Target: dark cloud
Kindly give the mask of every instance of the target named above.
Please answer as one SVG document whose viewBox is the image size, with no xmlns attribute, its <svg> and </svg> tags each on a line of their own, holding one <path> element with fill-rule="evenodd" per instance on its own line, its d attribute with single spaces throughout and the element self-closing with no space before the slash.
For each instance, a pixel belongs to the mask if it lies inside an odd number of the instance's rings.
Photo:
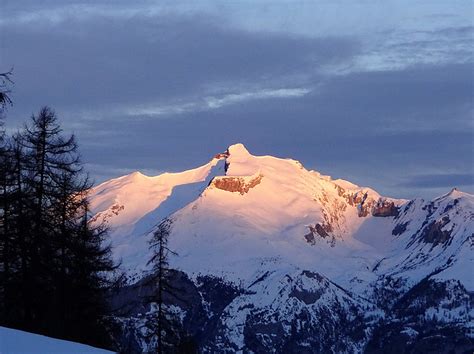
<svg viewBox="0 0 474 354">
<path fill-rule="evenodd" d="M 156 104 L 174 99 L 179 100 L 204 92 L 217 85 L 222 89 L 233 90 L 240 85 L 272 85 L 291 82 L 293 77 L 314 73 L 321 65 L 342 61 L 352 57 L 358 48 L 357 43 L 347 38 L 323 38 L 317 39 L 281 34 L 256 34 L 244 31 L 223 28 L 216 19 L 205 19 L 201 17 L 150 17 L 136 16 L 127 19 L 95 17 L 91 19 L 81 20 L 72 18 L 68 23 L 3 26 L 2 31 L 3 37 L 4 65 L 15 65 L 16 95 L 22 107 L 28 106 L 33 107 L 46 103 L 59 107 L 75 108 L 112 107 L 116 105 L 151 103 Z"/>
<path fill-rule="evenodd" d="M 474 64 L 447 64 L 445 65 L 420 65 L 401 70 L 354 73 L 331 81 L 322 96 L 325 100 L 331 97 L 337 101 L 341 113 L 345 111 L 347 120 L 356 123 L 362 118 L 365 111 L 364 125 L 374 124 L 376 128 L 391 128 L 387 123 L 399 130 L 411 129 L 415 126 L 424 123 L 435 129 L 446 125 L 446 121 L 454 121 L 461 118 L 466 124 L 470 118 L 469 110 L 472 106 L 472 95 L 474 91 L 473 70 Z M 459 128 L 455 126 L 447 126 L 448 130 Z"/>
</svg>

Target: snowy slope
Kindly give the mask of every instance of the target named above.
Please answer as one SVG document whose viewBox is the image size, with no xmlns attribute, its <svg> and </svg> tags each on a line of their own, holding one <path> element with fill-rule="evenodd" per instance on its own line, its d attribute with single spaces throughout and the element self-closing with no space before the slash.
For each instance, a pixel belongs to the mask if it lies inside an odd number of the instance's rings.
<svg viewBox="0 0 474 354">
<path fill-rule="evenodd" d="M 0 353 L 3 354 L 81 354 L 100 354 L 113 353 L 113 352 L 81 344 L 57 339 L 35 334 L 3 327 L 0 327 Z"/>
<path fill-rule="evenodd" d="M 114 249 L 114 253 L 117 259 L 124 259 L 124 268 L 133 271 L 146 268 L 146 261 L 144 257 L 148 249 L 148 241 L 147 234 L 161 219 L 178 210 L 199 196 L 214 175 L 223 173 L 223 160 L 218 158 L 213 158 L 210 162 L 201 167 L 180 173 L 167 173 L 154 177 L 150 177 L 137 172 L 102 183 L 91 191 L 91 211 L 94 215 L 93 221 L 97 223 L 105 223 L 110 227 Z"/>
<path fill-rule="evenodd" d="M 418 199 L 406 204 L 397 218 L 395 218 L 394 239 L 396 245 L 379 265 L 378 272 L 390 276 L 398 276 L 406 279 L 408 287 L 412 286 L 428 275 L 432 275 L 437 279 L 453 279 L 461 281 L 468 291 L 474 291 L 474 279 L 472 271 L 474 263 L 474 199 L 472 195 L 454 189 L 447 194 L 428 202 Z"/>
<path fill-rule="evenodd" d="M 382 197 L 372 189 L 358 186 L 343 180 L 333 180 L 314 171 L 308 171 L 298 161 L 267 156 L 252 156 L 242 144 L 236 144 L 201 167 L 180 173 L 167 173 L 154 177 L 144 176 L 138 172 L 103 183 L 94 189 L 91 196 L 92 211 L 98 221 L 106 221 L 111 228 L 116 257 L 122 259 L 125 268 L 132 270 L 146 270 L 150 232 L 163 218 L 168 217 L 172 223 L 170 245 L 179 255 L 172 260 L 173 265 L 189 274 L 212 274 L 223 276 L 232 281 L 251 281 L 260 262 L 273 263 L 272 267 L 294 267 L 318 271 L 343 286 L 354 287 L 372 282 L 383 272 L 397 274 L 405 271 L 415 282 L 437 269 L 456 252 L 470 252 L 463 247 L 472 232 L 473 196 L 457 191 L 431 202 L 418 200 L 410 201 Z M 417 232 L 431 220 L 437 220 L 448 215 L 452 218 L 444 228 L 455 227 L 452 232 L 456 241 L 449 244 L 448 249 L 421 241 L 410 241 L 413 233 Z M 462 201 L 451 210 L 443 212 L 454 199 Z M 393 230 L 406 224 L 406 230 L 398 236 Z M 471 262 L 470 257 L 463 257 L 463 262 Z M 425 260 L 416 262 L 413 257 Z"/>
<path fill-rule="evenodd" d="M 173 223 L 170 244 L 180 256 L 175 259 L 175 265 L 189 273 L 223 273 L 232 280 L 243 277 L 249 279 L 262 259 L 272 259 L 275 265 L 293 265 L 306 269 L 316 268 L 325 275 L 334 278 L 346 278 L 348 270 L 362 277 L 371 277 L 366 272 L 380 257 L 379 252 L 367 240 L 353 237 L 361 227 L 371 222 L 374 217 L 370 214 L 364 217 L 359 216 L 361 210 L 360 203 L 349 203 L 359 195 L 367 193 L 367 199 L 379 200 L 380 196 L 373 190 L 352 185 L 345 190 L 329 178 L 313 171 L 307 171 L 297 161 L 266 156 L 260 157 L 252 156 L 241 144 L 229 147 L 229 156 L 226 160 L 228 168 L 225 176 L 217 176 L 199 198 L 171 216 Z M 404 200 L 391 200 L 397 205 L 403 204 Z M 334 258 L 343 261 L 335 263 Z"/>
</svg>

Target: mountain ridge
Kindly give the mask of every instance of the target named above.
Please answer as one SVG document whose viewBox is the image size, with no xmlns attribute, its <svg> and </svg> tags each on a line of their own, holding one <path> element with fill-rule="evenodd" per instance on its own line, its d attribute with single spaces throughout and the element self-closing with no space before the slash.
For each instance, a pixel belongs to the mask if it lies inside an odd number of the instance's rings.
<svg viewBox="0 0 474 354">
<path fill-rule="evenodd" d="M 216 156 L 207 164 L 186 172 L 149 177 L 136 173 L 106 182 L 93 189 L 90 202 L 96 219 L 109 224 L 116 257 L 122 259 L 132 285 L 150 274 L 146 264 L 150 256 L 148 242 L 154 229 L 162 222 L 170 229 L 169 246 L 178 255 L 170 257 L 170 265 L 189 279 L 189 286 L 203 298 L 193 300 L 215 323 L 213 331 L 200 345 L 204 351 L 299 351 L 305 348 L 320 348 L 308 352 L 362 352 L 391 341 L 403 343 L 406 348 L 413 344 L 413 339 L 424 335 L 423 321 L 441 316 L 438 327 L 460 332 L 464 341 L 472 341 L 472 334 L 464 334 L 474 329 L 472 306 L 474 285 L 468 269 L 473 266 L 474 212 L 474 196 L 455 189 L 431 201 L 388 198 L 367 187 L 361 187 L 344 180 L 334 180 L 315 171 L 308 171 L 297 160 L 251 155 L 242 144 L 236 144 Z M 228 288 L 233 297 L 218 313 L 205 311 L 206 303 L 217 301 L 213 296 L 203 303 L 208 282 Z M 356 333 L 350 330 L 339 339 L 333 335 L 342 327 L 352 325 L 365 330 Z M 406 303 L 408 297 L 421 305 L 410 311 L 393 310 Z M 329 324 L 325 334 L 318 332 L 323 320 Z M 376 332 L 384 326 L 391 329 L 393 335 Z M 306 324 L 294 333 L 303 313 Z M 402 321 L 412 321 L 415 325 L 397 328 Z M 194 311 L 194 307 L 181 313 L 182 319 Z M 463 321 L 461 326 L 448 319 L 457 317 Z M 132 327 L 144 324 L 138 318 Z M 307 335 L 306 342 L 299 337 Z"/>
</svg>

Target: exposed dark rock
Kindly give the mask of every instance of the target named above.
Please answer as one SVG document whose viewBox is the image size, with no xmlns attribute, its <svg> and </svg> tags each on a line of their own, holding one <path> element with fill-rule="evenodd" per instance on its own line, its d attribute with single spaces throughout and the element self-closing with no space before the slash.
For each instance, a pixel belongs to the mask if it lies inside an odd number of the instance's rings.
<svg viewBox="0 0 474 354">
<path fill-rule="evenodd" d="M 313 232 L 311 232 L 309 233 L 305 235 L 304 234 L 305 239 L 309 244 L 314 245 L 315 245 L 316 241 L 315 237 Z"/>
<path fill-rule="evenodd" d="M 214 156 L 215 159 L 219 159 L 228 158 L 229 156 L 229 155 L 228 151 L 227 151 L 223 153 L 219 153 Z"/>
<path fill-rule="evenodd" d="M 322 295 L 324 294 L 324 290 L 323 289 L 319 289 L 316 291 L 312 292 L 295 288 L 290 292 L 289 297 L 294 297 L 308 305 L 308 304 L 312 304 L 319 300 Z"/>
<path fill-rule="evenodd" d="M 334 246 L 335 240 L 334 236 L 329 235 L 333 232 L 333 228 L 331 224 L 323 223 L 325 224 L 316 223 L 314 226 L 310 225 L 308 227 L 310 232 L 304 236 L 307 242 L 313 245 L 316 243 L 316 237 L 320 237 L 324 239 L 329 238 L 330 238 L 330 242 L 332 246 L 333 244 Z"/>
<path fill-rule="evenodd" d="M 281 352 L 285 337 L 285 332 L 283 328 L 282 321 L 269 321 L 266 317 L 267 313 L 251 313 L 247 318 L 246 324 L 244 330 L 245 346 L 255 353 L 267 353 L 270 347 L 277 352 Z"/>
<path fill-rule="evenodd" d="M 454 207 L 459 203 L 459 199 L 454 199 L 454 201 L 446 206 L 444 210 L 444 213 L 448 212 L 450 210 Z"/>
<path fill-rule="evenodd" d="M 316 241 L 315 237 L 313 232 L 311 232 L 309 233 L 305 235 L 304 234 L 305 239 L 309 244 L 314 245 L 315 245 Z"/>
<path fill-rule="evenodd" d="M 261 181 L 263 177 L 262 175 L 259 175 L 248 181 L 242 177 L 226 176 L 222 176 L 216 177 L 211 181 L 210 185 L 222 190 L 230 192 L 238 192 L 242 195 L 246 193 L 251 189 L 258 185 Z"/>
<path fill-rule="evenodd" d="M 447 230 L 441 230 L 445 225 L 449 223 L 450 220 L 448 216 L 444 216 L 441 220 L 432 222 L 426 226 L 423 230 L 421 234 L 421 239 L 426 242 L 433 244 L 433 247 L 439 244 L 443 244 L 447 242 L 450 238 L 451 232 Z"/>
<path fill-rule="evenodd" d="M 373 206 L 372 211 L 372 215 L 376 217 L 388 217 L 390 216 L 395 217 L 397 216 L 399 212 L 399 208 L 395 206 L 394 202 L 385 200 L 383 199 L 379 199 L 379 201 Z"/>
<path fill-rule="evenodd" d="M 306 270 L 304 270 L 303 272 L 302 270 L 302 275 L 306 276 L 306 277 L 314 279 L 318 281 L 318 282 L 322 282 L 326 280 L 327 282 L 326 278 L 325 278 L 318 273 Z"/>
<path fill-rule="evenodd" d="M 358 216 L 361 217 L 365 217 L 369 215 L 371 211 L 372 205 L 374 204 L 374 200 L 372 198 L 368 198 L 368 193 L 366 192 L 358 192 L 356 193 L 351 195 L 347 197 L 346 197 L 349 202 L 350 205 L 353 205 L 357 207 L 358 211 Z"/>
<path fill-rule="evenodd" d="M 226 282 L 220 278 L 211 276 L 199 276 L 197 279 L 197 289 L 201 295 L 203 300 L 209 305 L 209 311 L 211 315 L 218 314 L 240 294 L 242 293 L 242 290 L 232 283 Z"/>
<path fill-rule="evenodd" d="M 346 192 L 345 189 L 340 186 L 336 184 L 334 184 L 335 189 L 336 188 L 338 195 L 339 196 L 341 197 L 344 196 L 345 192 Z"/>
<path fill-rule="evenodd" d="M 394 229 L 392 231 L 392 235 L 397 236 L 398 236 L 404 233 L 406 230 L 409 223 L 410 222 L 404 222 L 406 223 L 401 223 L 396 225 Z"/>
<path fill-rule="evenodd" d="M 125 209 L 125 205 L 114 204 L 108 209 L 102 212 L 98 213 L 92 218 L 90 222 L 92 223 L 96 223 L 100 219 L 99 223 L 103 223 L 107 222 L 109 218 L 119 215 L 121 211 Z"/>
<path fill-rule="evenodd" d="M 315 226 L 315 230 L 321 237 L 326 238 L 324 237 L 329 237 L 329 232 L 332 232 L 332 226 L 328 224 L 322 225 L 318 223 Z"/>
<path fill-rule="evenodd" d="M 269 273 L 271 272 L 267 271 L 265 273 L 258 278 L 247 287 L 250 288 L 255 285 L 264 280 L 271 274 Z"/>
</svg>

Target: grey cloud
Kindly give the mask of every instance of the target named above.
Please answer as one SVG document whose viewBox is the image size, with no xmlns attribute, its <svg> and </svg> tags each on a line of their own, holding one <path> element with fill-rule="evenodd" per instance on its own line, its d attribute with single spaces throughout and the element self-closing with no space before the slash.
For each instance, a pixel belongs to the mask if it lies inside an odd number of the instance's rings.
<svg viewBox="0 0 474 354">
<path fill-rule="evenodd" d="M 433 26 L 425 28 L 421 26 L 417 29 L 412 28 L 408 29 L 400 28 L 395 28 L 388 31 L 383 31 L 376 33 L 372 36 L 365 39 L 365 48 L 362 54 L 358 59 L 358 65 L 363 69 L 372 66 L 383 70 L 397 68 L 404 68 L 418 64 L 430 64 L 465 63 L 474 61 L 474 53 L 472 49 L 472 42 L 474 34 L 474 28 L 470 22 L 467 22 L 471 25 L 463 25 L 463 21 L 457 23 L 452 19 L 450 25 L 440 26 L 440 22 Z M 455 22 L 458 26 L 452 26 Z"/>
<path fill-rule="evenodd" d="M 466 35 L 471 38 L 474 33 L 474 26 L 461 26 L 457 27 L 446 27 L 431 31 L 425 31 L 425 32 L 436 35 L 443 35 L 451 38 L 456 37 L 460 35 Z"/>
<path fill-rule="evenodd" d="M 2 50 L 5 54 L 2 65 L 15 65 L 16 97 L 21 107 L 34 107 L 47 103 L 59 108 L 78 109 L 99 107 L 112 108 L 116 105 L 143 103 L 157 103 L 180 99 L 199 94 L 216 87 L 226 91 L 240 86 L 262 84 L 270 86 L 283 81 L 288 85 L 296 76 L 300 78 L 315 72 L 320 65 L 348 60 L 353 56 L 358 47 L 354 40 L 343 38 L 326 38 L 314 39 L 281 34 L 258 34 L 223 28 L 216 19 L 205 19 L 201 17 L 162 17 L 146 18 L 138 16 L 127 20 L 106 18 L 80 21 L 72 19 L 67 24 L 34 26 L 4 26 L 2 30 L 4 38 Z"/>
<path fill-rule="evenodd" d="M 368 72 L 350 74 L 334 80 L 327 85 L 320 99 L 336 101 L 338 105 L 326 105 L 326 113 L 344 115 L 344 120 L 352 127 L 362 121 L 365 128 L 370 131 L 379 130 L 409 131 L 418 128 L 425 130 L 435 129 L 458 130 L 465 130 L 470 123 L 473 106 L 472 98 L 474 91 L 473 70 L 474 64 L 451 64 L 447 65 L 421 65 L 408 68 L 403 70 Z"/>
<path fill-rule="evenodd" d="M 419 175 L 413 176 L 405 182 L 400 185 L 403 187 L 428 188 L 435 188 L 442 187 L 447 188 L 461 186 L 459 187 L 468 186 L 474 186 L 474 174 L 449 174 L 445 173 L 443 174 L 437 174 Z"/>
</svg>

